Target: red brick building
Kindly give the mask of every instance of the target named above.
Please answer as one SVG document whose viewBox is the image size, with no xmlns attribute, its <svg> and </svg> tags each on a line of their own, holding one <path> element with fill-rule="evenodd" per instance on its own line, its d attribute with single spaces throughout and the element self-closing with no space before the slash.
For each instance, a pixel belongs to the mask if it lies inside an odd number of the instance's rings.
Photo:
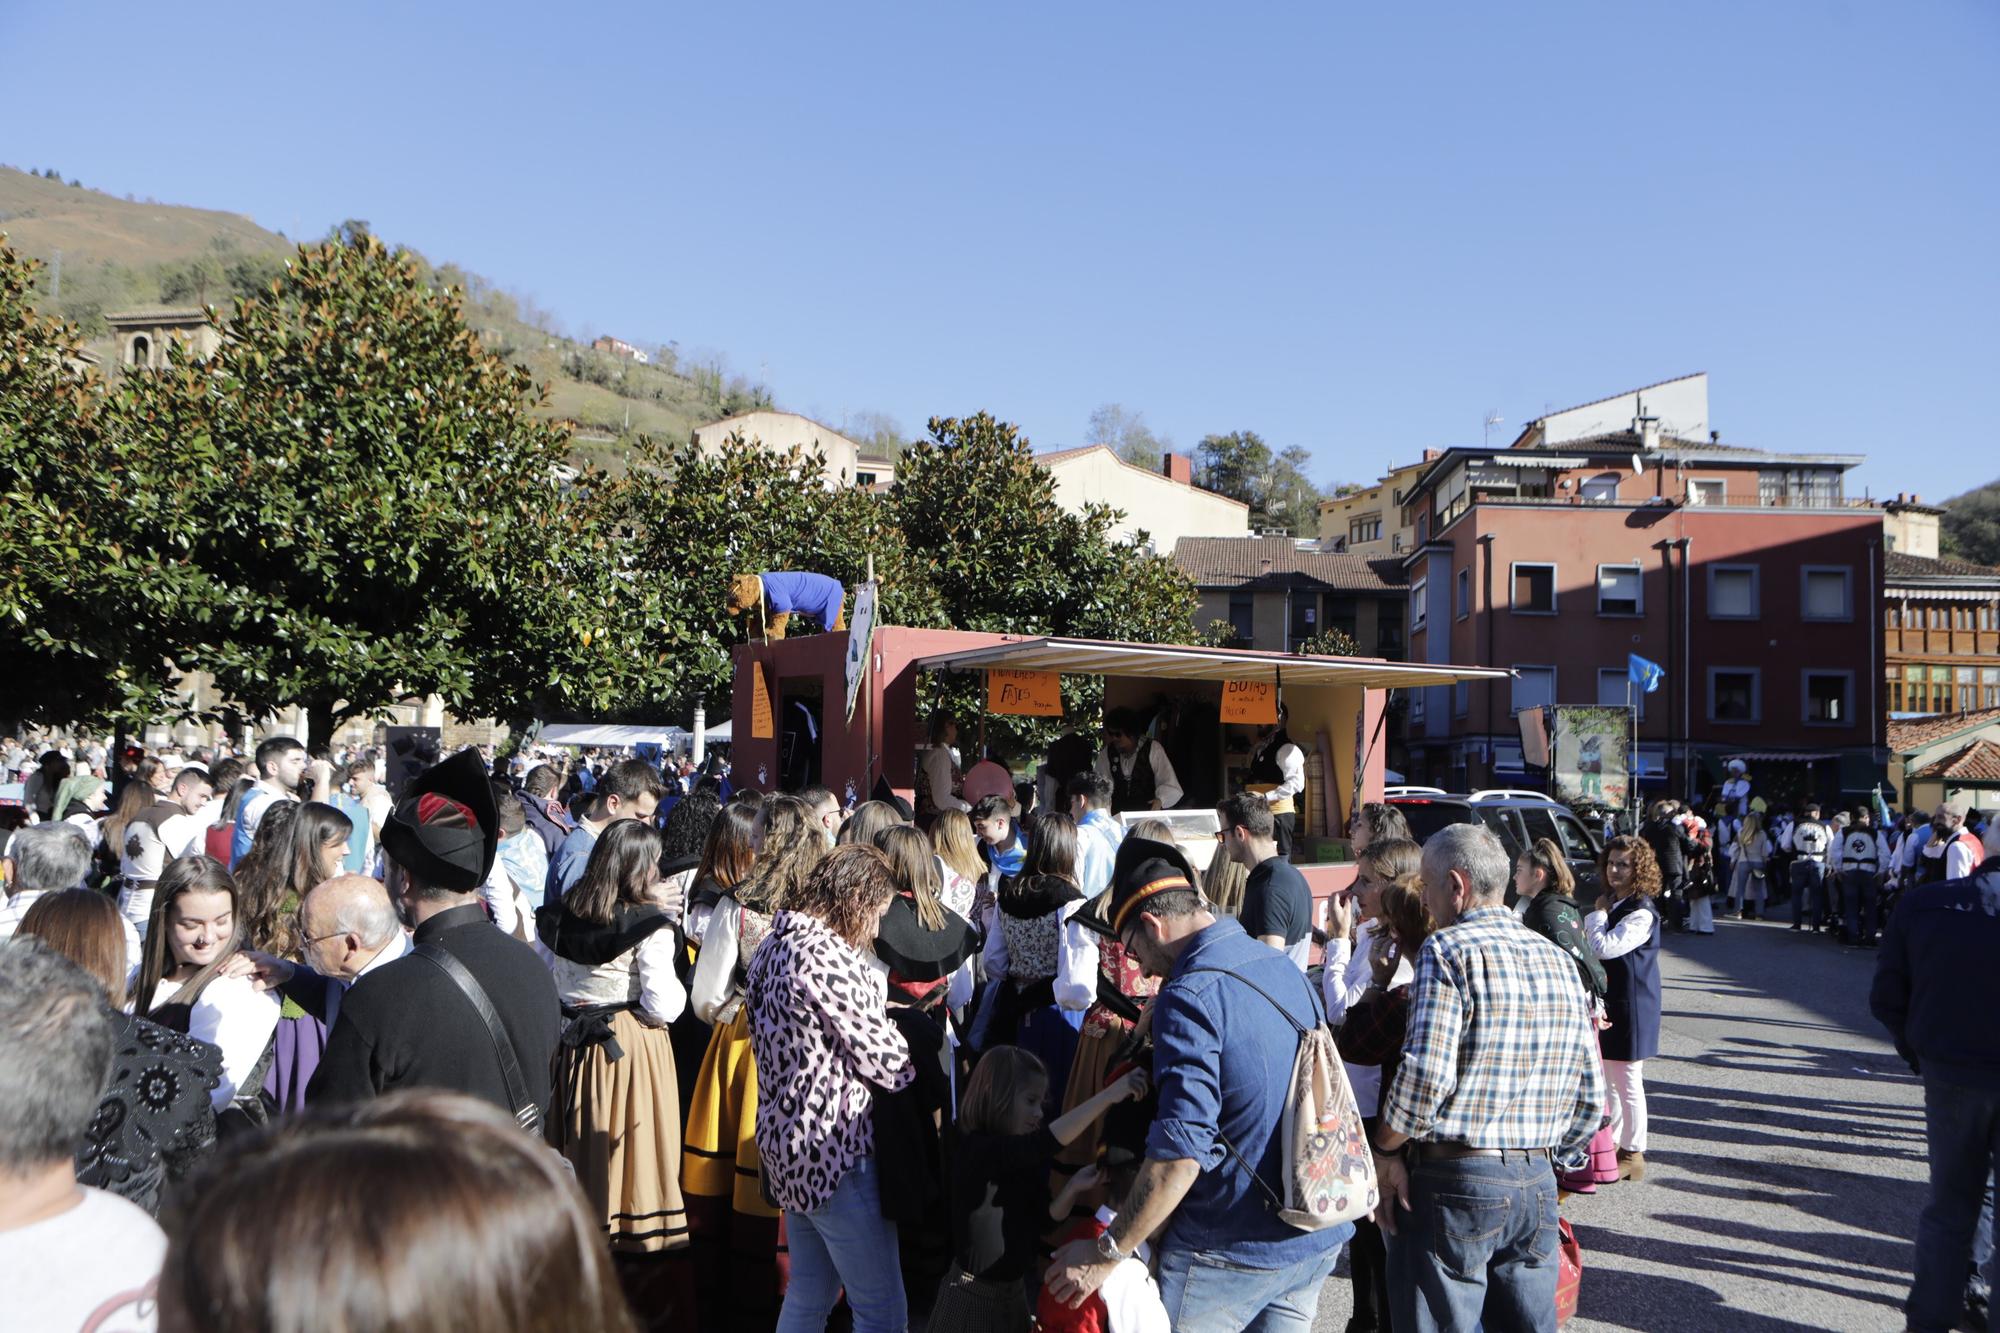
<svg viewBox="0 0 2000 1333">
<path fill-rule="evenodd" d="M 1641 417 L 1629 430 L 1547 443 L 1538 421 L 1508 448 L 1448 449 L 1403 495 L 1417 543 L 1407 560 L 1409 660 L 1476 663 L 1513 668 L 1514 681 L 1414 691 L 1409 703 L 1409 779 L 1455 788 L 1540 782 L 1540 774 L 1523 769 L 1517 712 L 1539 704 L 1625 704 L 1628 653 L 1638 653 L 1667 669 L 1659 691 L 1642 699 L 1638 759 L 1647 793 L 1701 794 L 1719 782 L 1726 758 L 1747 753 L 1775 791 L 1858 797 L 1879 781 L 1883 765 L 1882 515 L 1843 500 L 1843 477 L 1858 456 L 1781 454 L 1663 436 L 1656 421 Z"/>
</svg>

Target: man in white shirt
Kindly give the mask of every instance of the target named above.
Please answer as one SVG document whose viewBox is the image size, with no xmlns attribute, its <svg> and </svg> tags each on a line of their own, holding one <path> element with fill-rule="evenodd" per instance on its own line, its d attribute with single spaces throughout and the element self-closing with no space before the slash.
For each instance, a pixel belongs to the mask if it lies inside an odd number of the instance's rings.
<svg viewBox="0 0 2000 1333">
<path fill-rule="evenodd" d="M 1132 811 L 1171 809 L 1179 805 L 1185 793 L 1161 744 L 1144 733 L 1144 726 L 1136 713 L 1129 709 L 1117 709 L 1108 714 L 1104 730 L 1106 745 L 1097 755 L 1093 767 L 1113 783 L 1112 812 L 1117 815 Z"/>
<path fill-rule="evenodd" d="M 1246 777 L 1246 790 L 1263 797 L 1270 807 L 1276 823 L 1278 855 L 1289 857 L 1296 832 L 1297 812 L 1305 787 L 1305 759 L 1302 751 L 1287 734 L 1288 708 L 1280 702 L 1275 723 L 1261 729 L 1257 745 L 1251 752 Z"/>
<path fill-rule="evenodd" d="M 167 862 L 200 850 L 208 828 L 213 823 L 214 791 L 207 769 L 188 765 L 177 774 L 168 799 L 180 809 L 171 813 L 159 824 L 157 832 Z"/>
<path fill-rule="evenodd" d="M 154 1330 L 158 1324 L 153 1301 L 167 1242 L 158 1225 L 139 1206 L 76 1181 L 74 1154 L 96 1110 L 113 1059 L 113 1020 L 98 984 L 73 963 L 34 941 L 0 947 L 0 1068 L 9 1072 L 0 1079 L 0 1275 L 0 1328 L 12 1330 Z"/>
<path fill-rule="evenodd" d="M 365 807 L 369 823 L 368 848 L 364 864 L 373 867 L 382 829 L 393 807 L 393 801 L 387 789 L 376 778 L 376 759 L 371 752 L 362 755 L 346 767 L 348 789 Z"/>
</svg>

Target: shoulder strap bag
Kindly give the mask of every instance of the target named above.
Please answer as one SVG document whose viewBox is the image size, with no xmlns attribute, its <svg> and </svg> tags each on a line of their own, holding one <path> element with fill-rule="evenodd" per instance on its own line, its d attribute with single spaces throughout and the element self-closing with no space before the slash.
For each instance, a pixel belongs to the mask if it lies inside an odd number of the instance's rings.
<svg viewBox="0 0 2000 1333">
<path fill-rule="evenodd" d="M 434 943 L 416 945 L 412 952 L 437 968 L 452 980 L 473 1005 L 486 1025 L 493 1043 L 515 1119 L 525 1131 L 538 1137 L 542 1134 L 542 1111 L 530 1098 L 514 1046 L 484 988 L 460 960 Z"/>
</svg>

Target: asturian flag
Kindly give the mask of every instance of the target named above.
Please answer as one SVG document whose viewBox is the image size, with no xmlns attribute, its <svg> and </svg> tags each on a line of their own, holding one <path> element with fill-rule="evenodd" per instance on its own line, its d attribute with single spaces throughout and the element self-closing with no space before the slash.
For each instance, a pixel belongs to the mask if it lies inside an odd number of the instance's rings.
<svg viewBox="0 0 2000 1333">
<path fill-rule="evenodd" d="M 1664 667 L 1635 653 L 1628 653 L 1628 679 L 1642 693 L 1656 692 L 1664 675 Z"/>
</svg>

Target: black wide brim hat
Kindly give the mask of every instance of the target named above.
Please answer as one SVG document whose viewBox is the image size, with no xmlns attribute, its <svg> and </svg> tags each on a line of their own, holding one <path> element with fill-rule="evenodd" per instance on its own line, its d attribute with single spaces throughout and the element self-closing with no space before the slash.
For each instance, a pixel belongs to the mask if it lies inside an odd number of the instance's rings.
<svg viewBox="0 0 2000 1333">
<path fill-rule="evenodd" d="M 1128 835 L 1121 843 L 1116 854 L 1109 888 L 1077 912 L 1079 920 L 1088 914 L 1088 923 L 1115 938 L 1144 900 L 1160 892 L 1184 888 L 1200 893 L 1201 881 L 1187 857 L 1176 844 Z"/>
<path fill-rule="evenodd" d="M 472 892 L 488 878 L 497 852 L 498 818 L 490 777 L 477 751 L 467 750 L 425 770 L 412 779 L 385 822 L 380 839 L 385 855 L 424 885 L 453 892 Z"/>
</svg>

